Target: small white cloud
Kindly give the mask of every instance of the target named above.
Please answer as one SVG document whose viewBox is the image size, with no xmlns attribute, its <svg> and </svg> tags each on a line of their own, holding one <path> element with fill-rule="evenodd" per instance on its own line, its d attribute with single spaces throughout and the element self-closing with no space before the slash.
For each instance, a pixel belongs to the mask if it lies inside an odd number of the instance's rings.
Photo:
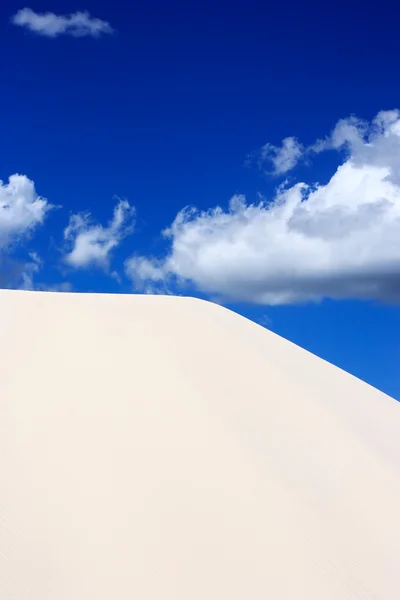
<svg viewBox="0 0 400 600">
<path fill-rule="evenodd" d="M 170 276 L 166 262 L 155 258 L 148 258 L 141 256 L 133 256 L 125 261 L 125 272 L 127 276 L 132 282 L 135 289 L 146 294 L 172 294 L 168 281 Z"/>
<path fill-rule="evenodd" d="M 17 242 L 23 237 L 29 235 L 35 228 L 43 223 L 48 211 L 54 207 L 48 201 L 48 200 L 37 195 L 33 181 L 22 175 L 15 174 L 9 177 L 8 183 L 4 183 L 0 179 L 0 250 L 8 247 Z"/>
<path fill-rule="evenodd" d="M 263 146 L 260 152 L 259 161 L 259 166 L 265 169 L 265 165 L 271 163 L 273 167 L 273 174 L 278 175 L 284 174 L 293 169 L 298 163 L 304 153 L 304 148 L 300 142 L 294 137 L 288 137 L 282 140 L 282 146 L 275 146 L 268 143 Z"/>
<path fill-rule="evenodd" d="M 126 261 L 126 270 L 130 278 L 136 281 L 139 286 L 140 281 L 163 282 L 167 274 L 165 263 L 162 260 L 150 259 L 140 256 L 134 256 Z"/>
<path fill-rule="evenodd" d="M 113 217 L 107 227 L 97 224 L 93 224 L 90 213 L 80 213 L 71 216 L 69 224 L 64 233 L 64 239 L 72 248 L 65 257 L 65 262 L 71 266 L 77 268 L 85 268 L 91 266 L 95 266 L 107 269 L 109 265 L 109 258 L 111 253 L 120 243 L 124 237 L 133 232 L 135 211 L 126 200 L 120 200 L 114 210 Z"/>
<path fill-rule="evenodd" d="M 59 15 L 50 12 L 44 13 L 37 13 L 29 8 L 25 8 L 18 11 L 11 19 L 13 24 L 17 26 L 23 27 L 39 35 L 54 38 L 60 35 L 68 35 L 76 37 L 83 37 L 87 36 L 94 37 L 98 37 L 105 34 L 112 34 L 114 31 L 109 23 L 100 19 L 92 17 L 88 12 L 78 12 L 66 15 Z"/>
<path fill-rule="evenodd" d="M 345 159 L 326 185 L 299 183 L 291 187 L 280 187 L 272 201 L 264 200 L 256 204 L 248 203 L 244 196 L 234 196 L 227 211 L 217 207 L 207 211 L 184 209 L 178 213 L 173 223 L 164 233 L 170 245 L 165 259 L 136 256 L 126 262 L 126 272 L 136 288 L 145 290 L 150 286 L 189 284 L 202 292 L 221 299 L 274 305 L 332 298 L 349 298 L 400 301 L 400 115 L 397 110 L 380 112 L 370 124 L 353 118 L 341 121 L 324 143 L 326 148 L 346 149 Z"/>
</svg>

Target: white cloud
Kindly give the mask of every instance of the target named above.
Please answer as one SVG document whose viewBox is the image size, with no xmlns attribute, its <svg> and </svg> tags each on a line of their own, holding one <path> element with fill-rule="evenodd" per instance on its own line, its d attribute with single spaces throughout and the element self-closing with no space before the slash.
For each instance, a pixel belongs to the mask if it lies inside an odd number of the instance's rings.
<svg viewBox="0 0 400 600">
<path fill-rule="evenodd" d="M 120 243 L 124 237 L 133 231 L 133 226 L 134 210 L 126 200 L 119 200 L 114 210 L 113 217 L 107 227 L 98 224 L 94 224 L 89 213 L 83 213 L 72 215 L 68 226 L 64 232 L 64 238 L 71 247 L 71 249 L 65 257 L 65 261 L 72 267 L 81 268 L 95 266 L 108 269 L 110 254 Z"/>
<path fill-rule="evenodd" d="M 125 262 L 125 273 L 132 282 L 135 289 L 147 294 L 168 294 L 172 293 L 169 286 L 169 280 L 172 274 L 167 265 L 167 261 L 153 258 L 148 258 L 141 256 L 133 256 Z"/>
<path fill-rule="evenodd" d="M 163 260 L 137 256 L 126 261 L 126 272 L 137 289 L 169 284 L 194 286 L 198 290 L 218 298 L 264 304 L 292 303 L 325 298 L 350 298 L 400 301 L 400 113 L 396 111 L 380 112 L 370 124 L 353 118 L 340 121 L 329 138 L 319 144 L 321 148 L 344 148 L 348 154 L 326 185 L 299 183 L 291 187 L 279 187 L 272 201 L 263 200 L 256 204 L 249 204 L 244 196 L 234 196 L 227 210 L 218 207 L 202 212 L 188 208 L 179 212 L 171 226 L 163 232 L 170 245 L 167 256 Z"/>
<path fill-rule="evenodd" d="M 110 34 L 114 31 L 109 23 L 100 19 L 92 17 L 88 12 L 78 12 L 67 15 L 59 15 L 50 12 L 44 13 L 37 13 L 29 8 L 25 8 L 18 11 L 11 19 L 14 24 L 25 28 L 39 35 L 54 38 L 60 35 L 70 35 L 76 37 L 86 37 L 84 36 L 98 37 L 103 34 Z"/>
<path fill-rule="evenodd" d="M 15 174 L 9 177 L 8 184 L 0 180 L 0 250 L 8 247 L 17 242 L 23 237 L 28 235 L 39 225 L 43 223 L 47 213 L 53 206 L 44 198 L 42 198 L 37 195 L 33 181 L 22 175 Z"/>
<path fill-rule="evenodd" d="M 261 149 L 259 157 L 259 166 L 264 168 L 265 164 L 272 163 L 273 169 L 273 174 L 278 175 L 284 174 L 293 169 L 298 163 L 304 153 L 304 146 L 294 137 L 288 137 L 283 140 L 281 146 L 277 146 L 267 143 Z"/>
</svg>

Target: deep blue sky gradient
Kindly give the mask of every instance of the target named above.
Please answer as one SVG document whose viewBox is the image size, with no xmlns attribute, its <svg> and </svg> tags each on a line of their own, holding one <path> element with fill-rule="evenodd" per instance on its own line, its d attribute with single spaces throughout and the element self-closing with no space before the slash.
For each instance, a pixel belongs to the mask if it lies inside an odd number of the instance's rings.
<svg viewBox="0 0 400 600">
<path fill-rule="evenodd" d="M 353 114 L 370 120 L 379 110 L 400 107 L 398 23 L 400 10 L 394 3 L 305 2 L 223 2 L 88 0 L 83 3 L 61 0 L 27 3 L 33 10 L 66 13 L 85 10 L 111 23 L 118 33 L 100 39 L 63 37 L 52 39 L 35 36 L 10 24 L 10 17 L 25 4 L 4 0 L 0 7 L 1 118 L 0 180 L 18 171 L 35 181 L 37 192 L 62 208 L 50 214 L 46 225 L 28 242 L 47 262 L 41 280 L 46 284 L 65 275 L 77 291 L 131 292 L 127 279 L 120 284 L 98 271 L 77 273 L 61 271 L 59 253 L 63 230 L 71 213 L 87 209 L 103 224 L 111 217 L 115 195 L 126 198 L 137 208 L 137 232 L 122 243 L 113 262 L 121 274 L 124 259 L 134 252 L 154 253 L 164 246 L 158 235 L 186 204 L 203 209 L 226 204 L 234 193 L 244 193 L 253 202 L 259 193 L 269 196 L 278 182 L 243 164 L 247 155 L 267 142 L 278 144 L 286 136 L 296 136 L 307 144 L 329 133 L 339 118 Z M 269 324 L 271 329 L 400 399 L 400 309 L 367 302 L 328 302 L 275 308 L 236 305 L 231 307 L 254 320 Z M 305 181 L 327 181 L 339 157 L 319 156 L 311 168 L 300 168 L 297 177 Z"/>
</svg>

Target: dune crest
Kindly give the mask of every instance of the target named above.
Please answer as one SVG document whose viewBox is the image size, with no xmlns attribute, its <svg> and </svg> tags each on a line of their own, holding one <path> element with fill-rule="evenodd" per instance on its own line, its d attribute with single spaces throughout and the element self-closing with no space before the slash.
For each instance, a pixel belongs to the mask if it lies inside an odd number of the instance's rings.
<svg viewBox="0 0 400 600">
<path fill-rule="evenodd" d="M 0 291 L 0 597 L 5 600 L 378 600 L 400 599 L 400 403 L 269 331 L 217 305 L 190 298 Z"/>
</svg>

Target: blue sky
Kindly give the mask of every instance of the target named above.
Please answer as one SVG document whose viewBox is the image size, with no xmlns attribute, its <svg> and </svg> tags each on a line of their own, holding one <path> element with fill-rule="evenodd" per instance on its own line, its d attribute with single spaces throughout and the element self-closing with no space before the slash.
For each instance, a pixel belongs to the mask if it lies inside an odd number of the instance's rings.
<svg viewBox="0 0 400 600">
<path fill-rule="evenodd" d="M 0 54 L 2 63 L 0 197 L 0 285 L 4 287 L 123 293 L 142 292 L 190 294 L 217 300 L 400 399 L 400 376 L 396 367 L 400 360 L 400 131 L 398 67 L 398 10 L 380 3 L 379 8 L 347 3 L 305 3 L 152 2 L 38 2 L 25 4 L 5 0 L 0 7 Z"/>
</svg>

